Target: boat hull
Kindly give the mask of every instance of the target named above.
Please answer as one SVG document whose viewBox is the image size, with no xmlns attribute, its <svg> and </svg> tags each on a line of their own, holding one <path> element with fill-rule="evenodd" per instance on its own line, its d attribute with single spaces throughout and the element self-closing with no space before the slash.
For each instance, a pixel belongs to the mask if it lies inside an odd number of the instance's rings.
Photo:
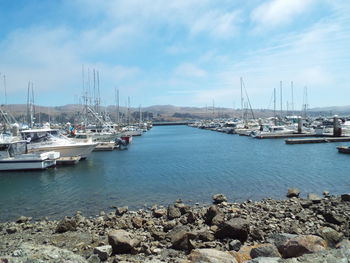
<svg viewBox="0 0 350 263">
<path fill-rule="evenodd" d="M 87 144 L 82 144 L 62 145 L 43 145 L 39 147 L 31 147 L 29 143 L 28 147 L 28 151 L 31 152 L 42 152 L 53 151 L 60 152 L 60 157 L 70 157 L 79 156 L 83 159 L 87 158 L 97 145 L 97 143 L 90 143 L 92 144 L 85 143 Z"/>
<path fill-rule="evenodd" d="M 23 170 L 42 170 L 56 165 L 56 160 L 12 160 L 8 159 L 10 160 L 0 160 L 0 171 Z"/>
</svg>

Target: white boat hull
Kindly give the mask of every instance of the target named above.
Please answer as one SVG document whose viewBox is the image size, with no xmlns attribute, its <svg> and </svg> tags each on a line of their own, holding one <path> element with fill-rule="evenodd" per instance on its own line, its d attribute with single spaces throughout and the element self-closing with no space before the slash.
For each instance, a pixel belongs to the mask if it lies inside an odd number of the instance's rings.
<svg viewBox="0 0 350 263">
<path fill-rule="evenodd" d="M 85 143 L 83 144 L 59 145 L 41 145 L 37 147 L 33 146 L 29 144 L 28 147 L 28 151 L 31 152 L 40 152 L 53 151 L 60 152 L 60 156 L 63 157 L 70 157 L 79 156 L 83 159 L 87 158 L 88 156 L 94 149 L 97 145 L 97 143 L 93 143 L 89 144 L 90 143 Z"/>
<path fill-rule="evenodd" d="M 4 159 L 0 161 L 0 171 L 21 170 L 40 170 L 48 168 L 56 165 L 56 160 L 39 160 L 41 159 L 35 160 L 21 160 L 11 159 L 9 158 L 8 160 Z"/>
</svg>

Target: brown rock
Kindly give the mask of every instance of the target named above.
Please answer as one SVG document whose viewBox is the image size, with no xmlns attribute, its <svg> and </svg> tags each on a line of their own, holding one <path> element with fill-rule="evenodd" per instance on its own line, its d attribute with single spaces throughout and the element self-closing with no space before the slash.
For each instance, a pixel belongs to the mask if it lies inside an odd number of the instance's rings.
<svg viewBox="0 0 350 263">
<path fill-rule="evenodd" d="M 194 249 L 189 256 L 190 263 L 237 263 L 237 261 L 233 255 L 228 252 L 224 252 L 214 249 Z"/>
<path fill-rule="evenodd" d="M 139 246 L 140 242 L 140 241 L 135 238 L 132 234 L 124 230 L 117 230 L 110 232 L 108 235 L 108 241 L 111 246 L 112 246 L 113 254 L 115 254 L 132 253 L 135 249 L 135 248 Z"/>
<path fill-rule="evenodd" d="M 63 233 L 69 231 L 76 231 L 77 227 L 76 222 L 74 219 L 67 217 L 66 217 L 62 219 L 58 224 L 55 231 L 57 233 Z"/>
<path fill-rule="evenodd" d="M 290 190 L 289 188 L 286 196 L 289 198 L 295 197 L 299 197 L 300 193 L 300 190 L 296 188 L 290 188 Z"/>
<path fill-rule="evenodd" d="M 246 219 L 240 218 L 234 218 L 230 220 L 221 224 L 219 228 L 215 234 L 216 237 L 221 239 L 224 238 L 228 238 L 237 239 L 241 241 L 242 243 L 246 241 L 248 239 L 249 229 L 249 223 Z"/>
</svg>

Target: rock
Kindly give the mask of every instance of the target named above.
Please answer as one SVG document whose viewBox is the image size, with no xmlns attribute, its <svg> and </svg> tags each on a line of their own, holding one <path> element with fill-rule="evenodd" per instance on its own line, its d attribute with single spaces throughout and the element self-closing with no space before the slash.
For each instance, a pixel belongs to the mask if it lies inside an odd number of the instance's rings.
<svg viewBox="0 0 350 263">
<path fill-rule="evenodd" d="M 12 227 L 8 227 L 6 230 L 7 233 L 10 234 L 16 233 L 18 230 L 18 228 L 14 226 L 10 226 Z"/>
<path fill-rule="evenodd" d="M 150 232 L 151 236 L 157 241 L 163 240 L 165 239 L 166 235 L 164 232 L 156 230 L 157 229 L 151 229 Z"/>
<path fill-rule="evenodd" d="M 219 204 L 223 202 L 227 202 L 227 199 L 225 195 L 221 194 L 216 194 L 212 196 L 212 197 L 214 204 Z"/>
<path fill-rule="evenodd" d="M 190 210 L 190 206 L 187 205 L 181 202 L 182 203 L 177 203 L 176 202 L 175 207 L 179 209 L 182 215 L 183 215 L 189 212 Z"/>
<path fill-rule="evenodd" d="M 237 239 L 241 241 L 242 243 L 246 241 L 248 237 L 249 231 L 249 223 L 246 219 L 240 218 L 234 218 L 224 223 L 222 223 L 219 227 L 219 228 L 215 234 L 216 237 L 220 239 L 227 238 Z"/>
<path fill-rule="evenodd" d="M 232 252 L 236 259 L 239 263 L 245 262 L 251 259 L 251 250 L 258 247 L 263 246 L 262 244 L 259 244 L 251 246 L 246 245 L 242 246 L 238 252 Z"/>
<path fill-rule="evenodd" d="M 202 231 L 197 234 L 197 238 L 202 241 L 214 241 L 215 239 L 215 238 L 214 234 L 209 231 L 205 230 L 203 231 Z"/>
<path fill-rule="evenodd" d="M 227 252 L 223 252 L 215 249 L 194 249 L 189 256 L 190 263 L 237 263 L 235 257 L 231 254 Z"/>
<path fill-rule="evenodd" d="M 319 231 L 319 235 L 327 241 L 328 245 L 328 246 L 333 247 L 342 240 L 344 236 L 343 234 L 338 232 L 332 228 L 328 227 L 322 227 Z"/>
<path fill-rule="evenodd" d="M 26 223 L 26 222 L 30 221 L 30 218 L 24 216 L 20 216 L 16 221 L 16 223 Z"/>
<path fill-rule="evenodd" d="M 157 209 L 153 211 L 153 216 L 157 218 L 163 217 L 163 216 L 167 214 L 167 213 L 166 209 Z"/>
<path fill-rule="evenodd" d="M 238 240 L 233 240 L 229 242 L 229 250 L 238 251 L 239 251 L 242 245 L 242 243 Z"/>
<path fill-rule="evenodd" d="M 335 214 L 331 212 L 328 212 L 323 215 L 326 221 L 332 224 L 341 225 L 347 221 L 341 216 Z"/>
<path fill-rule="evenodd" d="M 41 245 L 29 243 L 22 243 L 18 249 L 20 252 L 13 256 L 9 256 L 5 257 L 1 256 L 2 261 L 5 262 L 17 263 L 24 262 L 43 262 L 52 263 L 65 262 L 84 263 L 88 262 L 82 257 L 73 253 L 73 252 L 63 249 L 48 245 Z"/>
<path fill-rule="evenodd" d="M 63 233 L 69 231 L 76 231 L 77 227 L 76 222 L 74 219 L 67 217 L 66 217 L 62 219 L 58 224 L 55 231 L 57 233 Z"/>
<path fill-rule="evenodd" d="M 98 255 L 95 254 L 91 255 L 91 256 L 87 258 L 87 262 L 90 263 L 100 263 L 101 261 Z"/>
<path fill-rule="evenodd" d="M 213 219 L 216 217 L 216 219 L 214 221 L 216 223 L 221 223 L 224 218 L 224 215 L 216 205 L 211 205 L 207 210 L 205 215 L 204 216 L 205 222 L 209 225 L 213 224 Z"/>
<path fill-rule="evenodd" d="M 329 197 L 330 195 L 329 191 L 323 191 L 323 195 L 326 197 Z"/>
<path fill-rule="evenodd" d="M 196 235 L 193 233 L 189 232 L 187 228 L 183 226 L 178 226 L 180 227 L 176 227 L 169 233 L 168 237 L 170 237 L 171 241 L 171 247 L 178 250 L 190 251 L 194 248 L 193 244 L 191 240 L 195 239 Z"/>
<path fill-rule="evenodd" d="M 168 207 L 167 214 L 168 219 L 170 220 L 181 217 L 181 213 L 179 208 L 178 208 L 173 205 L 169 205 Z"/>
<path fill-rule="evenodd" d="M 98 255 L 99 259 L 102 261 L 106 261 L 111 254 L 112 252 L 112 246 L 110 245 L 105 245 L 103 246 L 95 247 L 93 251 L 94 254 Z"/>
<path fill-rule="evenodd" d="M 350 201 L 350 193 L 348 194 L 342 194 L 341 196 L 341 200 L 344 201 Z"/>
<path fill-rule="evenodd" d="M 277 257 L 277 258 L 281 257 L 281 256 L 276 246 L 271 244 L 265 244 L 259 247 L 253 248 L 252 249 L 250 254 L 251 258 L 266 257 Z"/>
<path fill-rule="evenodd" d="M 113 254 L 115 254 L 132 253 L 135 249 L 135 248 L 139 246 L 140 242 L 138 239 L 134 238 L 134 236 L 130 233 L 124 230 L 114 230 L 108 234 L 108 241 L 111 246 L 112 246 L 112 250 Z"/>
<path fill-rule="evenodd" d="M 308 198 L 307 196 L 308 200 L 310 200 L 312 203 L 317 204 L 315 203 L 320 203 L 322 200 L 322 198 L 315 194 L 312 193 L 308 194 Z"/>
<path fill-rule="evenodd" d="M 244 262 L 247 263 L 281 263 L 281 258 L 277 257 L 257 257 L 259 258 L 252 259 L 248 261 Z"/>
<path fill-rule="evenodd" d="M 335 246 L 337 247 L 335 248 L 342 249 L 349 249 L 350 251 L 350 241 L 346 239 L 343 240 Z"/>
<path fill-rule="evenodd" d="M 143 219 L 140 217 L 133 217 L 131 221 L 132 221 L 133 226 L 136 228 L 142 228 L 143 224 Z"/>
<path fill-rule="evenodd" d="M 115 213 L 116 216 L 121 216 L 128 212 L 128 207 L 126 206 L 122 207 L 117 207 Z"/>
<path fill-rule="evenodd" d="M 196 219 L 197 219 L 195 213 L 191 211 L 189 211 L 187 215 L 187 222 L 191 224 L 195 223 Z"/>
<path fill-rule="evenodd" d="M 289 188 L 286 196 L 289 198 L 295 197 L 299 197 L 300 193 L 300 190 L 296 188 L 290 188 L 290 190 Z"/>
<path fill-rule="evenodd" d="M 280 253 L 284 258 L 297 257 L 301 256 L 304 254 L 317 252 L 326 249 L 327 245 L 326 241 L 320 237 L 312 235 L 301 235 L 295 236 L 297 235 L 280 234 L 276 234 L 271 238 Z"/>
<path fill-rule="evenodd" d="M 350 258 L 350 250 L 348 249 L 329 249 L 331 250 L 326 250 L 318 252 L 311 254 L 306 254 L 298 258 L 293 258 L 284 260 L 283 263 L 336 263 L 348 263 Z"/>
</svg>

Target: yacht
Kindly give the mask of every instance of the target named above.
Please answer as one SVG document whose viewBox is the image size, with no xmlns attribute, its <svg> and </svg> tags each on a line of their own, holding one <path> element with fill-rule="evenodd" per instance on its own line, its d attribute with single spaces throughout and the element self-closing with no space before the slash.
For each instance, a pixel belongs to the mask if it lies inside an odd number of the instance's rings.
<svg viewBox="0 0 350 263">
<path fill-rule="evenodd" d="M 90 153 L 94 150 L 98 143 L 92 142 L 76 142 L 65 136 L 61 134 L 58 129 L 53 129 L 48 128 L 44 129 L 35 129 L 25 130 L 21 131 L 22 138 L 28 142 L 28 151 L 31 152 L 56 151 L 60 152 L 61 157 L 72 157 L 79 156 L 83 159 L 86 159 Z"/>
<path fill-rule="evenodd" d="M 54 151 L 38 153 L 28 153 L 27 148 L 27 142 L 23 140 L 19 141 L 0 141 L 0 171 L 19 170 L 40 170 L 48 168 L 56 165 L 56 160 L 60 157 L 60 153 Z"/>
</svg>

